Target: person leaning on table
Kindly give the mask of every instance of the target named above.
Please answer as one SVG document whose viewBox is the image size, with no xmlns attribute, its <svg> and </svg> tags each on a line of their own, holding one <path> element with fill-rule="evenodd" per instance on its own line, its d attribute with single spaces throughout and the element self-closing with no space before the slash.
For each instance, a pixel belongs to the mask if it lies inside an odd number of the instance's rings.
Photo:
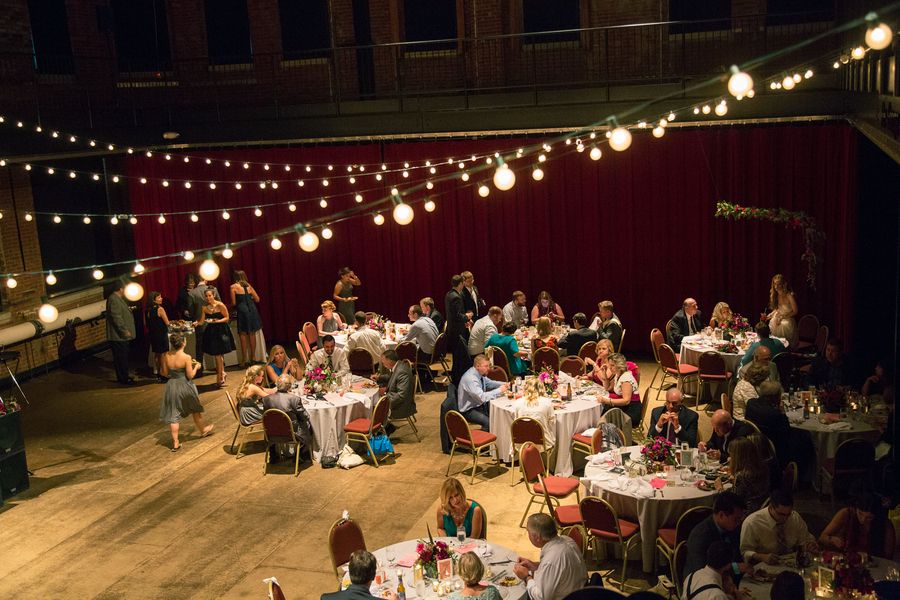
<svg viewBox="0 0 900 600">
<path fill-rule="evenodd" d="M 351 554 L 349 564 L 349 575 L 351 584 L 346 590 L 330 593 L 321 594 L 321 600 L 381 600 L 381 598 L 372 595 L 369 590 L 376 573 L 377 563 L 375 556 L 366 550 L 357 550 Z M 390 591 L 387 600 L 398 600 L 397 594 Z"/>
<path fill-rule="evenodd" d="M 742 524 L 740 548 L 746 562 L 751 563 L 764 562 L 771 565 L 778 564 L 780 555 L 792 552 L 796 546 L 803 545 L 810 552 L 818 549 L 814 536 L 810 533 L 804 520 L 793 508 L 794 502 L 792 495 L 784 490 L 776 490 L 771 493 L 769 505 L 749 515 Z"/>
<path fill-rule="evenodd" d="M 529 516 L 526 524 L 529 540 L 535 547 L 540 549 L 540 559 L 537 563 L 520 556 L 513 568 L 514 574 L 527 583 L 527 597 L 531 600 L 561 600 L 573 591 L 583 588 L 586 582 L 586 567 L 580 548 L 570 537 L 558 535 L 554 519 L 547 514 L 537 513 Z"/>
</svg>

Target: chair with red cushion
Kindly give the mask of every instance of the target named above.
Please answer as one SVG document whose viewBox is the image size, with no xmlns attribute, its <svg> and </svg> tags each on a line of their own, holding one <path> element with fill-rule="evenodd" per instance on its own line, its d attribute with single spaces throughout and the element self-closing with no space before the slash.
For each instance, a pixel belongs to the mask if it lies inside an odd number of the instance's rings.
<svg viewBox="0 0 900 600">
<path fill-rule="evenodd" d="M 808 314 L 800 318 L 797 325 L 798 339 L 797 345 L 790 350 L 799 353 L 809 354 L 816 352 L 816 339 L 820 325 L 818 318 L 814 315 Z"/>
<path fill-rule="evenodd" d="M 571 526 L 582 524 L 582 518 L 579 504 L 567 505 L 558 504 L 556 506 L 547 491 L 547 487 L 543 485 L 543 476 L 538 476 L 538 482 L 541 486 L 548 511 L 554 520 L 558 531 Z"/>
<path fill-rule="evenodd" d="M 329 552 L 334 572 L 339 582 L 343 578 L 339 567 L 348 563 L 353 552 L 367 549 L 362 530 L 356 522 L 348 518 L 341 518 L 331 526 L 328 540 Z"/>
<path fill-rule="evenodd" d="M 574 493 L 580 498 L 579 487 L 580 483 L 578 479 L 567 477 L 551 476 L 547 474 L 546 468 L 539 448 L 531 442 L 525 442 L 519 450 L 520 468 L 522 472 L 526 488 L 531 496 L 520 521 L 520 527 L 524 526 L 525 520 L 533 503 L 539 502 L 546 492 L 552 502 L 554 498 L 558 502 Z"/>
<path fill-rule="evenodd" d="M 268 584 L 268 592 L 269 600 L 286 600 L 286 597 L 278 581 L 273 577 L 268 578 L 263 582 Z"/>
<path fill-rule="evenodd" d="M 295 476 L 299 475 L 299 460 L 302 443 L 296 435 L 291 418 L 286 412 L 276 409 L 267 409 L 263 414 L 262 423 L 266 444 L 266 450 L 264 454 L 264 476 L 267 472 L 270 459 L 270 450 L 277 444 L 283 444 L 293 446 L 295 450 Z"/>
<path fill-rule="evenodd" d="M 395 350 L 400 360 L 408 360 L 411 364 L 415 364 L 417 360 L 417 345 L 412 341 L 403 341 L 396 346 Z"/>
<path fill-rule="evenodd" d="M 365 444 L 376 468 L 380 465 L 370 443 L 371 438 L 377 434 L 385 432 L 385 426 L 389 417 L 390 404 L 386 397 L 382 396 L 377 402 L 373 410 L 371 419 L 367 418 L 359 418 L 349 422 L 344 427 L 344 431 L 348 442 L 352 440 L 360 442 Z"/>
<path fill-rule="evenodd" d="M 515 461 L 518 455 L 519 447 L 526 442 L 531 442 L 540 448 L 540 452 L 547 458 L 549 454 L 546 444 L 546 435 L 542 424 L 538 421 L 529 417 L 519 417 L 512 422 L 510 429 L 512 444 L 512 463 L 510 467 L 512 486 L 516 484 L 516 478 Z"/>
<path fill-rule="evenodd" d="M 577 356 L 567 356 L 561 360 L 558 370 L 573 377 L 584 375 L 585 371 L 585 361 L 581 358 Z"/>
<path fill-rule="evenodd" d="M 304 366 L 308 362 L 309 358 L 309 354 L 308 350 L 304 346 L 305 341 L 305 337 L 303 335 L 301 330 L 298 334 L 298 340 L 295 341 L 296 348 L 298 352 L 298 355 Z"/>
<path fill-rule="evenodd" d="M 662 373 L 662 367 L 660 362 L 658 348 L 665 343 L 665 338 L 662 332 L 657 328 L 653 328 L 650 333 L 650 337 L 651 349 L 653 354 L 654 360 L 657 364 L 657 368 L 652 377 L 647 390 L 654 389 L 657 377 Z"/>
<path fill-rule="evenodd" d="M 622 574 L 620 587 L 624 591 L 628 552 L 632 546 L 640 542 L 640 527 L 639 523 L 619 518 L 616 511 L 607 501 L 595 496 L 588 496 L 580 501 L 581 512 L 589 539 L 596 547 L 596 543 L 601 542 L 613 543 L 621 546 L 623 555 Z"/>
<path fill-rule="evenodd" d="M 553 372 L 559 372 L 560 358 L 558 350 L 554 348 L 545 346 L 533 352 L 532 363 L 532 368 L 535 373 L 540 373 L 545 367 L 549 367 Z"/>
<path fill-rule="evenodd" d="M 866 480 L 870 476 L 874 461 L 875 450 L 872 442 L 864 439 L 849 439 L 842 442 L 838 447 L 833 458 L 822 460 L 820 469 L 823 485 L 828 481 L 832 510 L 834 509 L 835 485 L 840 482 L 841 492 L 851 489 L 853 483 Z"/>
<path fill-rule="evenodd" d="M 454 410 L 449 410 L 445 416 L 445 422 L 448 433 L 452 441 L 452 445 L 446 475 L 449 476 L 453 458 L 457 446 L 469 449 L 472 455 L 472 468 L 471 483 L 474 484 L 478 457 L 485 450 L 489 450 L 492 446 L 496 449 L 497 435 L 481 430 L 473 430 L 462 414 Z"/>
<path fill-rule="evenodd" d="M 663 378 L 657 391 L 656 401 L 658 401 L 660 393 L 664 387 L 667 379 L 673 380 L 677 387 L 683 391 L 684 383 L 692 378 L 696 380 L 699 372 L 698 367 L 679 363 L 676 354 L 670 346 L 664 343 L 660 345 L 658 349 Z"/>
<path fill-rule="evenodd" d="M 591 436 L 587 436 L 582 433 L 577 433 L 572 436 L 572 443 L 571 452 L 581 452 L 587 455 L 596 454 L 602 451 L 603 444 L 602 429 L 599 424 L 595 426 L 595 430 Z"/>
<path fill-rule="evenodd" d="M 587 546 L 587 535 L 586 531 L 582 525 L 578 524 L 564 528 L 560 533 L 560 535 L 564 535 L 570 537 L 578 546 L 581 552 L 582 557 L 584 557 Z"/>
<path fill-rule="evenodd" d="M 315 325 L 311 322 L 305 322 L 302 329 L 304 337 L 307 343 L 307 347 L 311 352 L 317 349 L 318 343 L 318 331 Z"/>
<path fill-rule="evenodd" d="M 597 352 L 596 350 L 597 342 L 590 341 L 584 344 L 580 349 L 577 356 L 583 360 L 587 358 L 591 358 L 592 360 L 596 360 Z"/>
<path fill-rule="evenodd" d="M 437 337 L 428 367 L 430 373 L 433 367 L 439 366 L 442 372 L 437 378 L 432 373 L 432 382 L 444 384 L 449 383 L 448 375 L 451 370 L 446 360 L 448 340 L 445 333 L 440 333 Z"/>
<path fill-rule="evenodd" d="M 496 346 L 491 346 L 487 349 L 488 357 L 492 364 L 492 366 L 501 368 L 505 372 L 508 382 L 511 378 L 511 375 L 508 357 L 502 349 Z"/>
<path fill-rule="evenodd" d="M 348 361 L 351 373 L 355 375 L 367 378 L 371 377 L 374 371 L 374 364 L 372 356 L 366 349 L 357 347 L 349 351 L 348 356 Z"/>
<path fill-rule="evenodd" d="M 656 543 L 657 549 L 660 551 L 670 564 L 670 569 L 674 569 L 673 559 L 675 550 L 679 543 L 686 541 L 693 528 L 713 512 L 709 506 L 697 506 L 688 510 L 681 514 L 676 523 L 675 527 L 671 527 L 659 528 Z"/>
<path fill-rule="evenodd" d="M 712 386 L 717 386 L 725 382 L 727 390 L 733 375 L 732 371 L 728 371 L 723 357 L 718 352 L 712 351 L 707 351 L 700 355 L 698 362 L 699 366 L 698 377 L 700 381 L 700 386 L 697 397 L 697 406 L 699 406 L 700 399 L 703 395 L 704 384 L 709 385 L 711 397 L 714 392 Z"/>
<path fill-rule="evenodd" d="M 486 375 L 486 377 L 492 380 L 504 383 L 508 382 L 507 374 L 502 367 L 494 365 L 490 367 Z"/>
</svg>

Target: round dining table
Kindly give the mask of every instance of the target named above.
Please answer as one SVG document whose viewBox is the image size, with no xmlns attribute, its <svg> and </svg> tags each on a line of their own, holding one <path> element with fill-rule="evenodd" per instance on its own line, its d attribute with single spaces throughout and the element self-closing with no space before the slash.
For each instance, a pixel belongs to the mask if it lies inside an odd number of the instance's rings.
<svg viewBox="0 0 900 600">
<path fill-rule="evenodd" d="M 755 579 L 746 576 L 742 578 L 739 588 L 752 600 L 770 600 L 771 594 L 772 582 Z M 875 582 L 881 581 L 887 578 L 889 572 L 893 572 L 891 577 L 896 576 L 900 563 L 877 557 L 871 557 L 868 569 L 872 575 Z M 769 573 L 776 574 L 786 570 L 797 572 L 802 574 L 801 570 L 794 567 L 761 564 L 756 567 Z M 810 589 L 808 581 L 805 592 L 806 599 L 812 599 L 817 597 L 815 591 Z"/>
<path fill-rule="evenodd" d="M 480 557 L 485 565 L 484 583 L 495 586 L 503 599 L 518 600 L 526 593 L 525 583 L 516 577 L 513 569 L 519 554 L 507 548 L 486 540 L 467 539 L 460 543 L 456 538 L 442 537 L 435 537 L 432 539 L 446 542 L 453 552 L 460 554 L 471 551 Z M 434 591 L 432 582 L 425 581 L 423 585 L 417 586 L 413 578 L 413 567 L 417 558 L 416 545 L 424 539 L 414 539 L 393 544 L 373 551 L 379 566 L 378 572 L 384 571 L 387 577 L 386 581 L 371 584 L 370 592 L 377 597 L 383 597 L 386 591 L 396 591 L 398 582 L 397 575 L 398 570 L 402 573 L 407 599 L 418 598 L 437 600 L 439 595 Z M 516 578 L 516 583 L 510 586 L 505 586 L 500 583 L 506 577 Z M 462 585 L 454 571 L 450 583 Z"/>
<path fill-rule="evenodd" d="M 679 470 L 673 470 L 668 477 L 658 474 L 633 477 L 612 471 L 615 467 L 611 461 L 600 461 L 603 455 L 588 460 L 581 482 L 587 495 L 600 497 L 608 501 L 616 511 L 619 517 L 637 521 L 640 526 L 642 567 L 645 573 L 654 572 L 657 553 L 656 540 L 658 529 L 667 526 L 674 527 L 679 516 L 689 509 L 698 506 L 711 506 L 716 490 L 705 491 L 690 483 L 681 481 Z M 632 460 L 640 460 L 641 445 L 622 448 L 622 453 L 629 453 Z"/>
<path fill-rule="evenodd" d="M 700 356 L 707 351 L 716 351 L 723 359 L 727 370 L 736 375 L 740 367 L 745 354 L 745 349 L 738 345 L 736 353 L 720 351 L 717 347 L 714 338 L 700 334 L 683 337 L 681 346 L 680 363 L 699 367 Z M 757 335 L 752 332 L 746 334 L 747 347 L 757 340 Z M 779 340 L 787 349 L 788 341 L 783 338 L 773 338 Z"/>
<path fill-rule="evenodd" d="M 398 343 L 402 342 L 404 337 L 410 328 L 403 324 L 394 324 L 394 331 L 391 335 L 381 330 L 380 334 L 382 341 L 386 349 L 395 349 Z M 335 345 L 339 348 L 345 348 L 347 344 L 349 334 L 355 330 L 352 326 L 348 329 L 338 332 L 332 334 L 335 339 Z"/>
<path fill-rule="evenodd" d="M 813 415 L 808 419 L 803 419 L 802 410 L 787 412 L 792 428 L 808 432 L 812 440 L 815 450 L 811 467 L 812 471 L 807 478 L 812 481 L 815 489 L 825 492 L 822 488 L 819 467 L 824 460 L 833 459 L 840 444 L 851 439 L 864 439 L 876 444 L 881 435 L 878 430 L 861 418 L 847 419 L 842 419 L 832 423 L 821 422 L 819 418 L 825 415 Z"/>
</svg>

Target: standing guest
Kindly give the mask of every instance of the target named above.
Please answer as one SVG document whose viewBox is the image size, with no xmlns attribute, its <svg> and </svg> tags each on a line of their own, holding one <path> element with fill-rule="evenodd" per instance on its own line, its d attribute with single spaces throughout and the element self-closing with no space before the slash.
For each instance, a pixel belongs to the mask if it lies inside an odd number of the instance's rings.
<svg viewBox="0 0 900 600">
<path fill-rule="evenodd" d="M 464 283 L 462 294 L 464 306 L 464 311 L 470 320 L 476 321 L 482 313 L 486 304 L 485 300 L 481 297 L 477 287 L 474 284 L 474 275 L 469 271 L 464 271 L 461 273 Z"/>
<path fill-rule="evenodd" d="M 480 585 L 485 572 L 484 563 L 475 553 L 470 551 L 464 553 L 459 557 L 457 565 L 457 572 L 464 586 L 463 590 L 453 592 L 447 596 L 447 600 L 466 600 L 472 598 L 484 600 L 501 600 L 501 596 L 497 588 L 492 585 Z"/>
<path fill-rule="evenodd" d="M 430 364 L 433 351 L 439 334 L 435 323 L 428 317 L 423 314 L 419 305 L 410 305 L 408 312 L 408 317 L 411 323 L 410 329 L 402 341 L 415 341 L 417 348 L 417 362 L 424 364 Z"/>
<path fill-rule="evenodd" d="M 741 365 L 746 365 L 753 359 L 756 348 L 763 346 L 769 348 L 771 356 L 775 356 L 786 350 L 785 346 L 777 339 L 772 338 L 769 326 L 764 322 L 760 322 L 754 327 L 759 339 L 748 347 L 741 361 Z"/>
<path fill-rule="evenodd" d="M 794 499 L 788 490 L 776 490 L 771 493 L 769 505 L 750 514 L 745 520 L 742 526 L 740 547 L 745 561 L 751 564 L 762 562 L 772 565 L 779 563 L 779 556 L 792 552 L 798 545 L 804 546 L 809 551 L 817 551 L 818 549 L 814 536 L 810 533 L 804 520 L 793 508 Z"/>
<path fill-rule="evenodd" d="M 773 581 L 770 593 L 770 600 L 793 600 L 805 598 L 805 583 L 803 577 L 798 573 L 788 570 L 779 572 Z"/>
<path fill-rule="evenodd" d="M 134 385 L 134 378 L 129 375 L 128 357 L 129 351 L 129 342 L 135 338 L 136 330 L 133 316 L 124 298 L 124 281 L 116 278 L 112 293 L 108 296 L 106 304 L 106 334 L 113 356 L 113 362 L 118 383 L 125 385 Z"/>
<path fill-rule="evenodd" d="M 515 418 L 526 417 L 533 419 L 541 423 L 544 431 L 545 447 L 549 455 L 556 442 L 556 418 L 553 402 L 548 398 L 541 396 L 541 387 L 537 377 L 528 377 L 525 381 L 525 387 L 523 396 L 514 402 L 513 407 Z"/>
<path fill-rule="evenodd" d="M 254 365 L 246 369 L 244 377 L 236 393 L 236 399 L 239 410 L 239 419 L 242 425 L 249 425 L 261 420 L 263 412 L 263 405 L 262 400 L 276 390 L 264 387 L 265 369 L 259 365 Z"/>
<path fill-rule="evenodd" d="M 548 291 L 541 291 L 538 296 L 538 300 L 531 310 L 531 321 L 536 322 L 541 317 L 546 317 L 550 319 L 552 323 L 560 323 L 565 321 L 565 317 L 562 309 L 553 299 Z"/>
<path fill-rule="evenodd" d="M 348 374 L 350 370 L 346 351 L 336 347 L 336 343 L 333 335 L 327 334 L 322 338 L 323 342 L 323 347 L 317 350 L 312 353 L 306 367 L 309 370 L 319 367 L 327 368 L 331 370 L 335 377 L 339 377 Z"/>
<path fill-rule="evenodd" d="M 562 355 L 577 356 L 581 348 L 585 343 L 597 341 L 597 332 L 587 327 L 587 318 L 584 313 L 578 312 L 573 317 L 573 329 L 559 340 L 559 346 Z"/>
<path fill-rule="evenodd" d="M 354 315 L 354 319 L 357 329 L 348 336 L 347 347 L 348 352 L 358 348 L 363 348 L 372 356 L 373 364 L 380 360 L 380 358 L 385 349 L 384 343 L 379 332 L 368 327 L 366 313 L 358 310 Z"/>
<path fill-rule="evenodd" d="M 769 297 L 769 312 L 765 317 L 768 321 L 772 335 L 787 339 L 789 347 L 796 347 L 797 341 L 797 330 L 795 318 L 798 312 L 798 306 L 793 292 L 790 286 L 781 274 L 777 274 L 772 278 Z"/>
<path fill-rule="evenodd" d="M 354 293 L 354 286 L 361 286 L 361 281 L 350 267 L 344 267 L 339 270 L 339 279 L 335 285 L 333 293 L 333 299 L 337 304 L 337 309 L 342 318 L 343 322 L 348 324 L 353 321 L 355 313 L 355 302 L 358 298 Z"/>
<path fill-rule="evenodd" d="M 770 369 L 765 363 L 757 362 L 753 362 L 747 368 L 743 370 L 741 378 L 734 390 L 732 398 L 732 412 L 735 418 L 744 419 L 746 414 L 746 406 L 749 401 L 759 396 L 757 389 L 763 382 L 769 379 L 770 373 Z"/>
<path fill-rule="evenodd" d="M 504 322 L 512 322 L 517 328 L 521 326 L 526 326 L 529 321 L 528 312 L 526 308 L 526 297 L 523 291 L 513 291 L 512 300 L 503 307 L 503 318 Z"/>
<path fill-rule="evenodd" d="M 631 418 L 632 423 L 639 424 L 641 417 L 641 410 L 642 406 L 638 388 L 638 383 L 634 375 L 628 368 L 626 357 L 618 352 L 609 356 L 609 362 L 615 374 L 613 379 L 608 382 L 608 398 L 598 394 L 597 401 L 603 405 L 620 408 Z"/>
<path fill-rule="evenodd" d="M 319 600 L 381 600 L 381 596 L 373 596 L 369 591 L 376 574 L 377 566 L 377 561 L 374 555 L 365 550 L 356 550 L 350 556 L 348 571 L 350 579 L 350 586 L 345 590 L 322 594 Z M 389 592 L 385 600 L 398 600 L 397 594 Z"/>
<path fill-rule="evenodd" d="M 714 500 L 712 514 L 696 525 L 687 538 L 687 555 L 682 576 L 684 578 L 704 566 L 707 548 L 718 541 L 727 545 L 727 554 L 732 565 L 732 572 L 736 575 L 746 571 L 746 563 L 744 563 L 740 549 L 740 529 L 746 512 L 746 504 L 739 496 L 729 490 L 717 494 Z"/>
<path fill-rule="evenodd" d="M 455 537 L 460 528 L 464 529 L 467 537 L 475 539 L 486 539 L 486 524 L 481 506 L 473 500 L 467 499 L 466 493 L 460 481 L 453 477 L 448 477 L 443 483 L 440 490 L 440 501 L 436 514 L 438 537 Z"/>
<path fill-rule="evenodd" d="M 467 347 L 469 332 L 472 322 L 465 313 L 462 292 L 464 285 L 464 281 L 461 275 L 453 275 L 451 279 L 451 288 L 447 293 L 445 297 L 446 326 L 447 346 L 452 355 L 451 381 L 458 386 L 464 374 L 470 365 L 471 361 Z"/>
<path fill-rule="evenodd" d="M 290 417 L 295 435 L 299 438 L 303 445 L 308 447 L 312 438 L 309 417 L 298 395 L 290 393 L 294 379 L 290 375 L 284 374 L 276 379 L 276 392 L 263 397 L 263 410 L 275 409 L 283 411 Z"/>
<path fill-rule="evenodd" d="M 446 322 L 444 317 L 440 312 L 436 310 L 433 298 L 429 297 L 424 297 L 419 301 L 419 305 L 422 310 L 422 313 L 434 322 L 439 332 L 443 332 L 445 327 Z"/>
<path fill-rule="evenodd" d="M 162 307 L 163 299 L 162 295 L 158 292 L 152 291 L 149 295 L 148 309 L 145 315 L 149 334 L 151 348 L 155 356 L 157 379 L 159 383 L 164 383 L 166 380 L 163 374 L 163 368 L 162 363 L 164 354 L 169 350 L 168 329 L 169 321 L 164 308 Z"/>
<path fill-rule="evenodd" d="M 502 333 L 493 333 L 486 342 L 486 346 L 495 346 L 501 349 L 506 355 L 510 370 L 510 374 L 514 377 L 522 375 L 528 371 L 528 365 L 524 358 L 528 355 L 527 351 L 520 350 L 514 335 L 516 331 L 515 325 L 509 322 L 502 325 Z"/>
<path fill-rule="evenodd" d="M 602 339 L 597 342 L 596 351 L 596 360 L 590 357 L 585 358 L 585 363 L 593 369 L 585 376 L 600 384 L 606 389 L 614 379 L 616 374 L 612 365 L 610 364 L 609 359 L 615 352 L 612 342 L 608 339 Z"/>
<path fill-rule="evenodd" d="M 278 378 L 286 374 L 298 380 L 303 376 L 297 359 L 289 359 L 283 346 L 279 345 L 273 345 L 271 349 L 265 369 L 266 375 L 269 382 L 276 382 Z"/>
<path fill-rule="evenodd" d="M 749 425 L 740 420 L 734 419 L 731 413 L 723 409 L 717 409 L 711 417 L 711 424 L 713 431 L 709 440 L 698 444 L 699 450 L 708 452 L 711 459 L 718 459 L 723 464 L 728 461 L 730 444 L 739 438 L 745 438 L 756 431 Z"/>
<path fill-rule="evenodd" d="M 204 353 L 203 340 L 206 328 L 206 324 L 201 321 L 203 314 L 203 308 L 207 305 L 206 294 L 207 289 L 212 289 L 216 300 L 221 300 L 217 289 L 209 284 L 208 280 L 200 279 L 190 292 L 192 311 L 191 313 L 195 328 L 195 347 L 196 359 L 200 364 L 200 369 L 196 376 L 200 376 L 204 369 Z"/>
<path fill-rule="evenodd" d="M 197 284 L 197 277 L 192 273 L 186 273 L 184 281 L 184 285 L 179 291 L 176 302 L 176 312 L 178 319 L 190 321 L 194 319 L 193 314 L 193 302 L 191 296 L 191 292 Z"/>
<path fill-rule="evenodd" d="M 687 442 L 691 446 L 697 446 L 698 419 L 698 414 L 683 405 L 683 394 L 676 388 L 672 388 L 666 391 L 665 405 L 655 408 L 651 413 L 649 438 L 663 437 L 673 443 Z"/>
<path fill-rule="evenodd" d="M 720 302 L 715 305 L 709 324 L 709 327 L 715 329 L 726 325 L 731 322 L 733 314 L 729 305 L 725 302 Z"/>
<path fill-rule="evenodd" d="M 569 536 L 558 536 L 554 519 L 547 514 L 537 513 L 529 516 L 526 524 L 529 541 L 540 550 L 540 559 L 537 563 L 519 556 L 513 570 L 516 575 L 526 583 L 528 597 L 532 600 L 561 600 L 573 592 L 584 587 L 586 580 L 587 572 L 581 549 Z"/>
<path fill-rule="evenodd" d="M 597 331 L 598 339 L 607 339 L 611 341 L 615 350 L 620 347 L 623 334 L 623 328 L 620 320 L 614 312 L 614 306 L 612 302 L 608 300 L 603 300 L 598 305 L 599 313 L 590 325 L 590 329 Z"/>
<path fill-rule="evenodd" d="M 732 577 L 732 563 L 728 551 L 728 544 L 718 541 L 712 543 L 706 550 L 705 566 L 689 574 L 684 582 L 683 599 L 688 600 L 733 600 L 736 596 L 736 591 Z"/>
<path fill-rule="evenodd" d="M 733 485 L 732 491 L 743 499 L 750 511 L 758 510 L 770 493 L 770 473 L 768 468 L 761 458 L 753 442 L 745 438 L 737 438 L 730 445 L 728 464 L 731 472 L 730 479 Z M 721 489 L 722 482 L 717 478 L 716 483 L 717 488 Z"/>
<path fill-rule="evenodd" d="M 683 302 L 681 310 L 677 311 L 670 320 L 671 326 L 667 328 L 667 342 L 676 353 L 680 352 L 682 339 L 688 336 L 698 334 L 703 328 L 701 315 L 696 300 L 692 298 L 686 298 Z"/>
<path fill-rule="evenodd" d="M 390 418 L 396 420 L 405 419 L 416 414 L 417 410 L 415 399 L 415 378 L 409 362 L 405 360 L 401 361 L 395 350 L 386 350 L 380 357 L 381 364 L 389 375 L 386 386 L 380 389 L 380 393 L 386 397 L 390 406 Z M 387 433 L 392 433 L 395 428 L 392 424 L 388 422 Z"/>
<path fill-rule="evenodd" d="M 470 356 L 474 356 L 483 353 L 487 342 L 490 337 L 498 332 L 498 328 L 502 322 L 502 309 L 496 306 L 492 306 L 484 317 L 479 318 L 472 326 L 470 331 L 468 343 L 468 351 Z"/>
<path fill-rule="evenodd" d="M 255 362 L 256 350 L 256 333 L 262 328 L 261 319 L 256 305 L 259 301 L 259 297 L 253 286 L 248 283 L 246 273 L 241 270 L 235 270 L 233 276 L 233 282 L 230 289 L 232 306 L 236 306 L 237 316 L 237 327 L 239 335 L 243 362 L 242 366 Z"/>
<path fill-rule="evenodd" d="M 876 496 L 863 492 L 853 497 L 848 507 L 838 511 L 834 516 L 819 538 L 819 542 L 822 547 L 844 553 L 857 552 L 865 552 L 870 555 L 889 559 L 893 558 L 895 547 L 895 529 Z"/>
<path fill-rule="evenodd" d="M 193 417 L 197 430 L 203 438 L 212 432 L 214 424 L 205 424 L 202 414 L 204 409 L 199 400 L 198 390 L 192 380 L 197 370 L 199 364 L 184 352 L 185 340 L 183 334 L 175 333 L 170 336 L 171 349 L 166 352 L 162 360 L 163 375 L 168 377 L 160 410 L 160 420 L 168 423 L 173 441 L 172 452 L 180 450 L 179 432 L 180 420 L 189 415 Z"/>
<path fill-rule="evenodd" d="M 322 345 L 324 336 L 338 332 L 346 326 L 341 317 L 336 311 L 335 304 L 329 300 L 325 300 L 321 305 L 322 314 L 317 317 L 317 329 L 319 334 L 318 345 Z"/>
<path fill-rule="evenodd" d="M 533 351 L 543 347 L 550 347 L 556 349 L 558 348 L 558 341 L 556 337 L 552 335 L 552 326 L 550 318 L 546 317 L 539 317 L 536 322 L 536 335 L 532 340 L 532 349 Z"/>
<path fill-rule="evenodd" d="M 840 387 L 846 384 L 846 367 L 843 352 L 842 342 L 836 338 L 832 338 L 827 341 L 824 355 L 816 358 L 811 365 L 810 376 L 810 384 L 820 387 Z"/>
<path fill-rule="evenodd" d="M 199 326 L 205 326 L 202 345 L 206 353 L 214 356 L 217 374 L 217 385 L 224 388 L 226 376 L 224 368 L 224 355 L 234 351 L 235 345 L 229 324 L 229 315 L 227 307 L 221 301 L 216 299 L 216 292 L 214 288 L 210 288 L 206 290 L 207 304 L 203 307 Z"/>
<path fill-rule="evenodd" d="M 474 359 L 472 367 L 467 370 L 460 382 L 458 397 L 459 412 L 470 422 L 481 425 L 483 431 L 490 431 L 490 401 L 504 394 L 508 388 L 508 384 L 495 381 L 485 376 L 490 368 L 490 363 L 484 354 L 478 354 Z"/>
</svg>

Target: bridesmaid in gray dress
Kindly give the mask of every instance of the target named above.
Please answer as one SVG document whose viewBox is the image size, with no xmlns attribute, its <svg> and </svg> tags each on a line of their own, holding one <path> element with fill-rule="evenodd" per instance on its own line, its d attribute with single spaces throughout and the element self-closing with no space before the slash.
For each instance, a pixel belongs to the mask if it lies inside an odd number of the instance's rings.
<svg viewBox="0 0 900 600">
<path fill-rule="evenodd" d="M 169 424 L 173 442 L 172 452 L 177 452 L 181 447 L 179 440 L 180 419 L 192 415 L 196 427 L 201 437 L 205 437 L 212 432 L 214 425 L 205 423 L 202 414 L 204 408 L 200 402 L 197 388 L 192 380 L 200 365 L 184 352 L 185 340 L 183 335 L 176 333 L 169 336 L 170 348 L 163 357 L 162 365 L 168 380 L 166 384 L 164 397 L 160 409 L 160 420 Z"/>
<path fill-rule="evenodd" d="M 356 311 L 355 302 L 359 297 L 353 294 L 354 290 L 354 286 L 360 286 L 362 283 L 350 267 L 345 267 L 339 270 L 339 279 L 335 286 L 333 293 L 333 298 L 337 305 L 337 309 L 342 318 L 343 322 L 349 324 L 354 322 L 354 316 Z"/>
</svg>

